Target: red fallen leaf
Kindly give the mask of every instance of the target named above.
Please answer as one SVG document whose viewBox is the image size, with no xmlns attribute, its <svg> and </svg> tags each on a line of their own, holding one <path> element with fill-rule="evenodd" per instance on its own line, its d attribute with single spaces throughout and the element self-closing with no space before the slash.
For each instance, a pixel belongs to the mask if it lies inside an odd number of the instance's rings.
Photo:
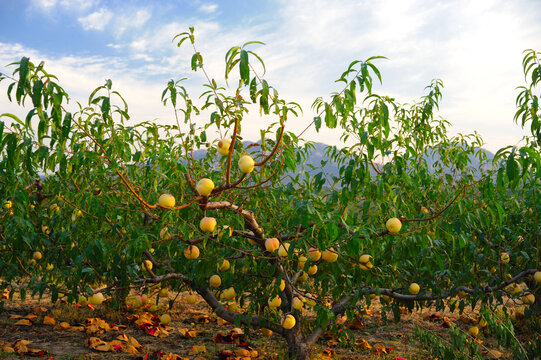
<svg viewBox="0 0 541 360">
<path fill-rule="evenodd" d="M 389 354 L 393 351 L 393 347 L 390 347 L 388 348 L 381 344 L 377 344 L 373 346 L 372 351 L 374 354 L 378 355 L 382 355 Z"/>
<path fill-rule="evenodd" d="M 218 333 L 213 337 L 213 341 L 216 343 L 221 343 L 230 344 L 234 342 L 234 338 L 230 335 L 224 335 L 220 333 Z"/>
<path fill-rule="evenodd" d="M 393 360 L 408 360 L 408 359 L 400 357 L 394 357 Z"/>
<path fill-rule="evenodd" d="M 334 354 L 334 350 L 332 349 L 327 349 L 323 351 L 323 353 L 330 357 L 331 356 L 335 355 Z"/>
</svg>

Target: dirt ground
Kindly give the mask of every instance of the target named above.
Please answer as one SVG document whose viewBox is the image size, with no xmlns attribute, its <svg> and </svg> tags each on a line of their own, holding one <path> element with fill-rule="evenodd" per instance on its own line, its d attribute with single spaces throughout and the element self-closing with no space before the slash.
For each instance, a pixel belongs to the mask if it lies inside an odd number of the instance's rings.
<svg viewBox="0 0 541 360">
<path fill-rule="evenodd" d="M 118 312 L 102 305 L 93 308 L 58 302 L 53 306 L 48 300 L 15 300 L 4 303 L 4 310 L 0 314 L 0 350 L 2 345 L 11 347 L 0 351 L 0 359 L 20 359 L 41 357 L 47 359 L 203 359 L 287 359 L 285 342 L 278 335 L 266 336 L 259 331 L 252 331 L 243 334 L 241 330 L 216 318 L 203 300 L 191 305 L 186 302 L 187 293 L 181 293 L 172 310 L 166 310 L 164 301 L 161 309 L 153 311 L 154 316 L 166 313 L 171 315 L 172 320 L 168 327 L 161 326 L 157 317 L 142 326 L 135 323 L 144 311 L 150 311 L 150 303 L 142 310 L 131 312 Z M 415 338 L 414 326 L 427 330 L 445 340 L 449 338 L 449 325 L 461 328 L 465 331 L 473 324 L 477 314 L 472 312 L 464 314 L 435 312 L 433 308 L 411 313 L 403 312 L 400 323 L 395 323 L 391 313 L 387 314 L 387 321 L 382 320 L 381 307 L 377 301 L 354 321 L 343 320 L 339 326 L 341 336 L 328 333 L 319 340 L 314 350 L 315 358 L 323 359 L 433 359 Z M 478 336 L 486 353 L 495 349 L 497 355 L 486 358 L 511 358 L 511 353 L 498 345 L 482 328 Z M 127 339 L 134 338 L 139 345 L 133 354 L 124 352 L 127 342 L 116 341 L 119 335 Z M 92 327 L 89 319 L 103 319 L 106 328 Z M 102 340 L 100 351 L 91 349 L 89 344 L 90 338 L 97 345 L 95 338 Z M 52 318 L 56 325 L 47 324 L 46 317 Z M 5 350 L 18 350 L 22 355 L 10 353 Z M 155 335 L 161 332 L 164 337 L 152 336 L 153 330 Z M 29 347 L 35 352 L 24 352 Z M 18 342 L 27 339 L 29 344 Z"/>
</svg>

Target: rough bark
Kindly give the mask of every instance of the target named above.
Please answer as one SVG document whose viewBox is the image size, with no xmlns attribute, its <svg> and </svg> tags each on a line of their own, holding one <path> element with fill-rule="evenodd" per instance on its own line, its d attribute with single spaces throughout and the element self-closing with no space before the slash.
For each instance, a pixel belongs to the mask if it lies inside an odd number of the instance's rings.
<svg viewBox="0 0 541 360">
<path fill-rule="evenodd" d="M 300 324 L 298 323 L 294 328 L 290 330 L 286 330 L 284 336 L 286 340 L 288 347 L 288 352 L 290 360 L 306 360 L 310 359 L 310 354 L 309 347 L 302 333 Z"/>
</svg>

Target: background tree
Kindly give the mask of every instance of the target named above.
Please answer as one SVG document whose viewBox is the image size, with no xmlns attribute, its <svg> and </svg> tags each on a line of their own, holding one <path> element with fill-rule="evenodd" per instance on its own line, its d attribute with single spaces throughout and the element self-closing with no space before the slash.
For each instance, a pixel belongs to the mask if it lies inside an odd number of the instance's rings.
<svg viewBox="0 0 541 360">
<path fill-rule="evenodd" d="M 13 75 L 2 74 L 0 79 L 9 81 L 8 98 L 30 109 L 24 120 L 12 114 L 1 114 L 8 122 L 0 121 L 0 198 L 2 202 L 0 268 L 3 287 L 25 280 L 18 288 L 23 298 L 28 290 L 41 296 L 49 289 L 54 302 L 61 293 L 73 302 L 83 295 L 110 293 L 116 306 L 123 306 L 131 290 L 143 294 L 153 283 L 176 290 L 189 289 L 199 294 L 222 319 L 252 328 L 267 328 L 285 337 L 292 358 L 308 359 L 311 347 L 326 329 L 335 329 L 335 317 L 344 313 L 353 318 L 376 297 L 399 319 L 401 307 L 423 307 L 434 303 L 437 309 L 501 302 L 504 288 L 514 298 L 532 301 L 528 289 L 515 284 L 527 279 L 532 292 L 540 288 L 531 276 L 539 270 L 539 143 L 538 98 L 532 94 L 540 79 L 539 53 L 527 52 L 524 63 L 525 75 L 533 74 L 531 84 L 520 91 L 516 119 L 532 123 L 532 136 L 523 148 L 502 148 L 491 165 L 478 134 L 448 136 L 448 121 L 433 116 L 442 95 L 443 82 L 434 79 L 419 102 L 407 105 L 375 92 L 374 81 L 382 81 L 375 57 L 353 62 L 337 81 L 345 84 L 342 91 L 312 104 L 317 115 L 309 126 L 342 128 L 345 148 L 327 147 L 326 154 L 339 169 L 338 177 L 306 162 L 314 145 L 286 129 L 287 120 L 301 112 L 299 104 L 287 101 L 264 79 L 265 64 L 252 49 L 260 42 L 250 42 L 231 48 L 226 55 L 225 86 L 205 72 L 203 55 L 195 47 L 194 28 L 175 37 L 179 47 L 184 43 L 193 46 L 192 70 L 201 71 L 207 81 L 197 101 L 191 98 L 180 80 L 171 80 L 161 95 L 164 105 L 173 107 L 176 125 L 160 125 L 149 121 L 129 125 L 128 106 L 109 79 L 90 94 L 88 104 L 69 104 L 69 98 L 54 76 L 25 57 L 15 64 Z M 253 110 L 272 120 L 256 143 L 242 142 L 242 123 Z M 313 308 L 317 320 L 308 321 L 305 308 Z M 208 116 L 204 124 L 196 120 Z"/>
</svg>

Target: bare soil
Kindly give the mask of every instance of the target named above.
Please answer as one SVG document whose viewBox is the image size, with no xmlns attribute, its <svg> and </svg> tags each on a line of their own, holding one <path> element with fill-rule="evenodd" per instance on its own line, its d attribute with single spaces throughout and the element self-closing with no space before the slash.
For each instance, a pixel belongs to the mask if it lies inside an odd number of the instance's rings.
<svg viewBox="0 0 541 360">
<path fill-rule="evenodd" d="M 166 312 L 172 316 L 170 335 L 166 337 L 156 337 L 148 334 L 134 323 L 134 313 L 116 311 L 103 305 L 94 308 L 77 306 L 60 302 L 53 305 L 46 298 L 40 301 L 31 299 L 23 301 L 16 299 L 4 302 L 4 310 L 0 315 L 0 350 L 2 344 L 13 344 L 22 339 L 31 341 L 29 347 L 47 352 L 46 359 L 160 359 L 161 354 L 173 353 L 188 359 L 228 359 L 223 356 L 224 351 L 233 351 L 244 348 L 238 343 L 220 343 L 215 341 L 215 335 L 219 333 L 226 335 L 236 326 L 218 320 L 209 307 L 202 301 L 190 306 L 185 299 L 186 294 L 181 294 L 171 310 L 154 311 L 156 315 Z M 476 323 L 469 320 L 477 318 L 475 312 L 465 312 L 465 314 L 436 312 L 432 309 L 402 314 L 401 321 L 395 324 L 391 313 L 386 313 L 388 321 L 383 321 L 381 314 L 382 308 L 376 300 L 370 309 L 353 322 L 345 320 L 338 327 L 342 329 L 336 334 L 328 333 L 319 340 L 314 350 L 314 358 L 322 359 L 432 359 L 431 354 L 415 339 L 414 326 L 428 330 L 445 340 L 449 338 L 447 324 L 466 330 Z M 257 359 L 286 359 L 286 345 L 279 335 L 265 336 L 259 331 L 251 331 L 243 336 L 248 345 L 258 353 Z M 138 354 L 128 354 L 121 352 L 102 352 L 90 349 L 84 344 L 91 335 L 106 341 L 112 341 L 121 332 L 135 338 L 142 346 Z M 88 318 L 101 318 L 114 325 L 125 325 L 119 330 L 112 330 L 102 334 L 88 334 L 78 326 L 84 326 Z M 509 351 L 498 346 L 485 329 L 481 329 L 478 337 L 485 351 L 496 350 L 499 355 L 491 358 L 513 358 Z M 16 325 L 20 318 L 36 311 L 36 307 L 42 307 L 47 311 L 37 315 L 30 326 Z M 42 323 L 45 315 L 70 324 L 68 329 L 62 330 Z M 28 359 L 36 357 L 0 352 L 0 359 Z M 198 335 L 193 338 L 185 338 L 178 329 L 194 330 Z M 206 352 L 191 354 L 194 345 L 205 345 Z M 526 340 L 529 334 L 523 334 Z"/>
</svg>

